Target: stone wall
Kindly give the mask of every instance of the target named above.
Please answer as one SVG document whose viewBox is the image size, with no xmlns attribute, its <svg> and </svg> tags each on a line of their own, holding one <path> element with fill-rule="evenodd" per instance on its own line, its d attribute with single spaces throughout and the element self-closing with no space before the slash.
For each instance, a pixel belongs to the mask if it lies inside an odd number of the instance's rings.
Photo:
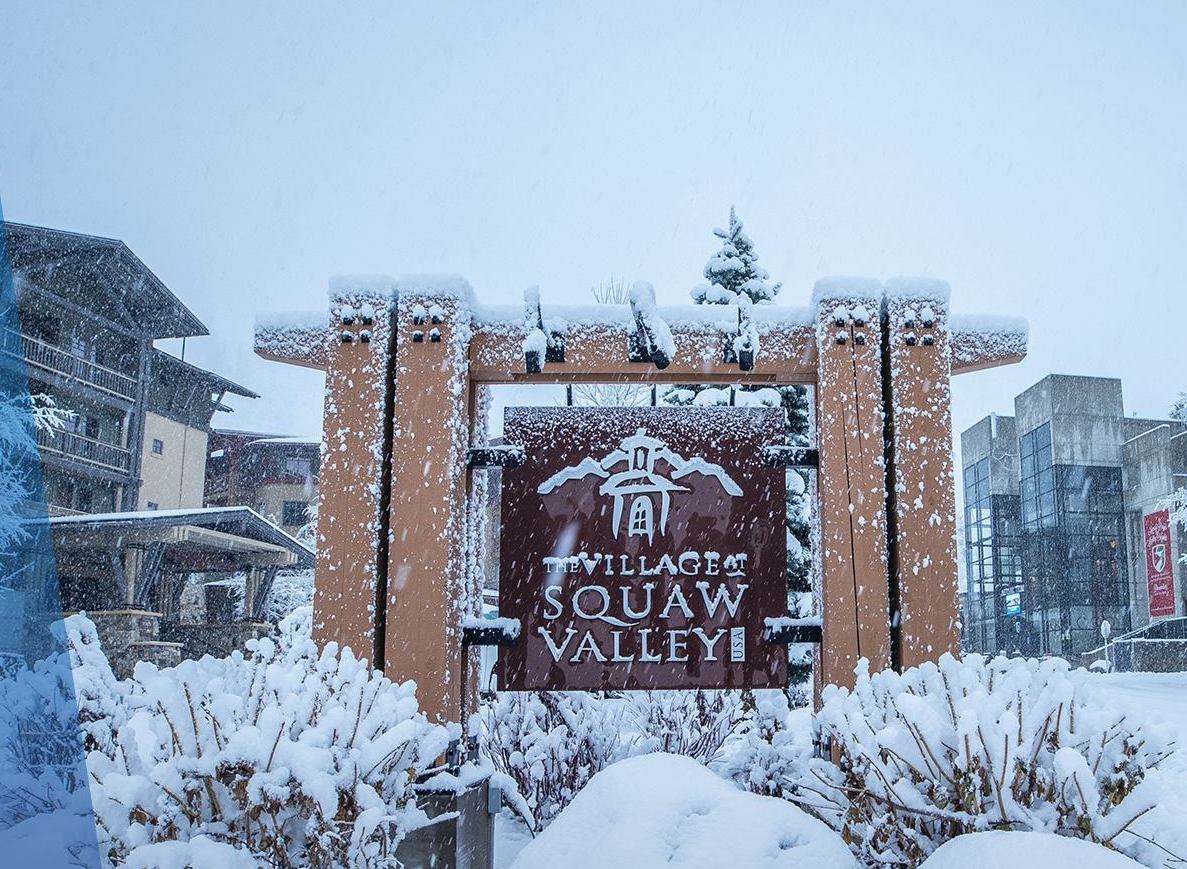
<svg viewBox="0 0 1187 869">
<path fill-rule="evenodd" d="M 148 660 L 160 666 L 173 666 L 180 662 L 182 645 L 176 642 L 162 641 L 160 633 L 161 613 L 138 609 L 88 611 L 87 616 L 95 623 L 101 645 L 116 675 L 122 678 L 130 676 L 136 663 L 141 660 Z"/>
</svg>

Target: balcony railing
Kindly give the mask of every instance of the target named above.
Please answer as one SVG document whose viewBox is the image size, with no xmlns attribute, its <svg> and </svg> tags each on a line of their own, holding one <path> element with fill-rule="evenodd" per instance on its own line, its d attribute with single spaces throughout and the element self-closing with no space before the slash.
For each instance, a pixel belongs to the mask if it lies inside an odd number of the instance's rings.
<svg viewBox="0 0 1187 869">
<path fill-rule="evenodd" d="M 106 443 L 71 432 L 59 430 L 38 430 L 36 440 L 43 451 L 105 469 L 126 474 L 131 472 L 131 452 L 125 448 Z"/>
<path fill-rule="evenodd" d="M 132 402 L 136 397 L 137 380 L 133 377 L 74 355 L 63 349 L 16 331 L 4 329 L 0 349 L 9 356 L 25 360 L 29 365 L 40 368 L 66 378 L 79 381 L 99 390 Z"/>
</svg>

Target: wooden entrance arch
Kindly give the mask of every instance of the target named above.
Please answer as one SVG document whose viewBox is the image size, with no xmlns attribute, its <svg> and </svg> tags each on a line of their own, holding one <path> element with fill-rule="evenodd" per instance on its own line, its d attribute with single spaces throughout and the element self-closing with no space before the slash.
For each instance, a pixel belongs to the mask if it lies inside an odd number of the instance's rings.
<svg viewBox="0 0 1187 869">
<path fill-rule="evenodd" d="M 608 306 L 491 307 L 476 304 L 468 284 L 454 277 L 421 277 L 395 281 L 340 279 L 331 287 L 329 313 L 256 324 L 256 352 L 265 358 L 325 371 L 326 383 L 315 616 L 315 638 L 353 648 L 397 680 L 415 679 L 422 708 L 440 720 L 460 720 L 476 690 L 476 667 L 462 644 L 462 622 L 479 607 L 478 570 L 466 560 L 478 523 L 466 510 L 473 481 L 466 453 L 480 442 L 480 387 L 488 384 L 612 382 L 815 385 L 819 456 L 820 600 L 823 634 L 818 672 L 825 682 L 850 684 L 859 658 L 868 658 L 873 668 L 911 666 L 960 648 L 949 383 L 951 375 L 1017 362 L 1026 352 L 1026 326 L 1016 321 L 950 317 L 947 285 L 937 281 L 832 279 L 818 281 L 810 307 L 680 306 L 654 309 Z M 752 341 L 730 352 L 739 333 L 758 336 Z M 535 329 L 542 325 L 548 334 L 546 358 Z"/>
</svg>

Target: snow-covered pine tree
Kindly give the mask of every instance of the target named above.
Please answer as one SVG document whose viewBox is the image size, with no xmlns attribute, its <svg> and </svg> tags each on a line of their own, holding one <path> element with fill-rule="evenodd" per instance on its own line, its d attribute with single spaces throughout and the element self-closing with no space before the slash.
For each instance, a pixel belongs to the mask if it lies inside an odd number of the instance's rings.
<svg viewBox="0 0 1187 869">
<path fill-rule="evenodd" d="M 722 245 L 707 261 L 702 274 L 709 283 L 699 285 L 690 292 L 696 304 L 733 304 L 744 294 L 754 304 L 772 304 L 782 285 L 771 280 L 768 271 L 759 265 L 753 241 L 744 231 L 743 224 L 731 206 L 727 228 L 715 228 L 714 233 Z M 787 444 L 810 445 L 810 406 L 807 388 L 801 386 L 720 388 L 691 385 L 670 389 L 662 400 L 671 405 L 762 405 L 783 407 L 787 421 Z M 794 609 L 812 588 L 811 534 L 808 479 L 804 473 L 789 472 L 787 518 L 789 534 L 788 561 L 789 605 Z M 793 684 L 805 682 L 810 676 L 812 666 L 793 653 L 790 677 Z"/>
<path fill-rule="evenodd" d="M 1187 422 L 1187 392 L 1181 392 L 1172 406 L 1169 414 L 1170 418 L 1182 422 Z"/>
<path fill-rule="evenodd" d="M 754 304 L 772 303 L 782 284 L 770 280 L 769 272 L 757 264 L 758 257 L 754 250 L 753 241 L 744 233 L 742 221 L 737 218 L 735 209 L 731 207 L 728 227 L 724 229 L 714 229 L 714 235 L 723 241 L 721 247 L 706 263 L 703 274 L 709 284 L 696 286 L 691 293 L 694 302 L 701 304 L 706 303 L 727 304 L 735 302 L 741 293 L 747 295 Z"/>
</svg>

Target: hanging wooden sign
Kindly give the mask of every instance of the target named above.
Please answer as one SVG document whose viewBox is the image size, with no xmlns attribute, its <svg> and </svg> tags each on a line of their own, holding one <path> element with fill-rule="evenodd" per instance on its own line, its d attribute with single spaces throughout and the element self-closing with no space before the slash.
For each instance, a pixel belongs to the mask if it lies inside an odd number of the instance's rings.
<svg viewBox="0 0 1187 869">
<path fill-rule="evenodd" d="M 783 442 L 784 413 L 770 408 L 531 408 L 506 410 L 504 440 L 525 447 L 526 463 L 502 471 L 499 614 L 521 620 L 521 641 L 500 650 L 499 680 L 505 690 L 569 690 L 781 687 L 786 682 L 787 649 L 762 641 L 764 618 L 786 614 L 785 471 L 765 465 L 762 448 Z"/>
</svg>

